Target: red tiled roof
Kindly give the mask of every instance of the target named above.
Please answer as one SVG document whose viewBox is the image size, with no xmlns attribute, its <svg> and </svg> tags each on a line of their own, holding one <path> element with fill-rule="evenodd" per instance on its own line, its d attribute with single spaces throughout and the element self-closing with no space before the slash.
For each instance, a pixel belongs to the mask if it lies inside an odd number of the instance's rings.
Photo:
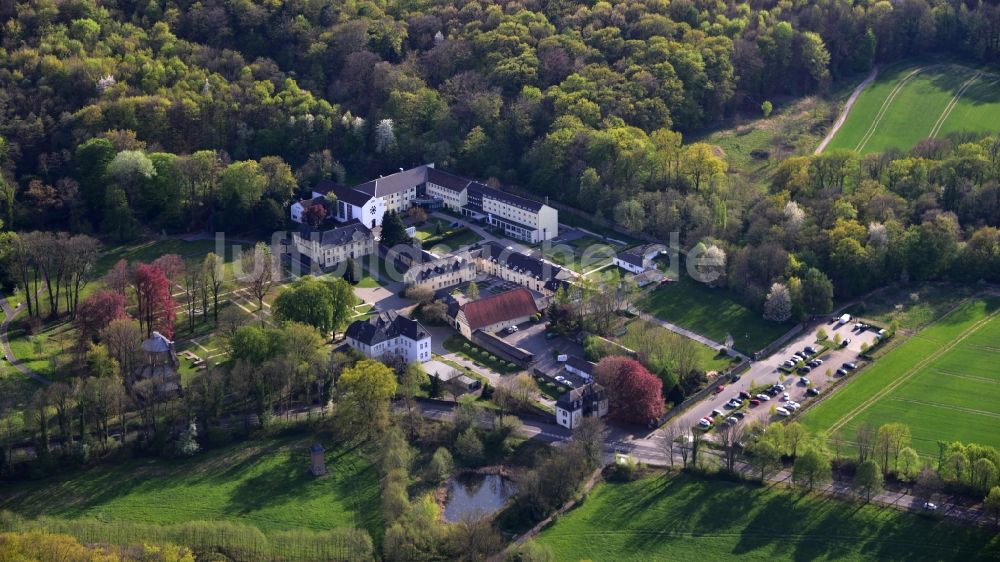
<svg viewBox="0 0 1000 562">
<path fill-rule="evenodd" d="M 525 288 L 519 288 L 496 295 L 491 296 L 467 303 L 462 306 L 467 321 L 471 329 L 475 330 L 504 321 L 533 315 L 538 312 L 531 292 Z"/>
</svg>

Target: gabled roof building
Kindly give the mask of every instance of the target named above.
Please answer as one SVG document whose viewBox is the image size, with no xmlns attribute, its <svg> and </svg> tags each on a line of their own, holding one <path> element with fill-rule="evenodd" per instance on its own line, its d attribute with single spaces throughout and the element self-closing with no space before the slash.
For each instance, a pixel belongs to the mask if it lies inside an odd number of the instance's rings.
<svg viewBox="0 0 1000 562">
<path fill-rule="evenodd" d="M 402 356 L 406 362 L 425 362 L 431 360 L 431 334 L 418 322 L 394 312 L 389 310 L 367 320 L 354 321 L 346 330 L 346 342 L 369 358 L 378 358 L 389 353 Z"/>
</svg>

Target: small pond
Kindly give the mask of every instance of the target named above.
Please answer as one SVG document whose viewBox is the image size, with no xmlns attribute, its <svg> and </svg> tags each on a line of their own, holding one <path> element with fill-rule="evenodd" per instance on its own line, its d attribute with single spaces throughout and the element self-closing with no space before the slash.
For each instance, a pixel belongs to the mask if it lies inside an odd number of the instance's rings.
<svg viewBox="0 0 1000 562">
<path fill-rule="evenodd" d="M 468 516 L 475 517 L 490 515 L 499 510 L 516 491 L 516 486 L 512 481 L 500 475 L 492 474 L 468 474 L 455 477 L 447 482 L 448 495 L 444 511 L 444 519 L 449 522 L 457 522 Z"/>
</svg>

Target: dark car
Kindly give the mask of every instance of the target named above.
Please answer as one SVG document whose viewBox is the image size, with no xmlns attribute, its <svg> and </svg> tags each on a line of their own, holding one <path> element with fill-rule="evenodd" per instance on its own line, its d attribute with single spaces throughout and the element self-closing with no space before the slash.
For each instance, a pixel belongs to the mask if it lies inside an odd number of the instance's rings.
<svg viewBox="0 0 1000 562">
<path fill-rule="evenodd" d="M 811 396 L 816 396 L 820 394 L 820 390 L 819 389 L 815 387 L 810 387 L 812 388 L 807 389 L 806 393 Z"/>
<path fill-rule="evenodd" d="M 849 362 L 845 362 L 844 364 L 843 362 L 842 368 L 846 370 L 853 370 L 857 368 L 857 364 Z"/>
<path fill-rule="evenodd" d="M 739 397 L 743 399 L 747 399 L 751 398 L 751 396 L 748 392 L 744 391 L 742 391 L 739 393 Z"/>
<path fill-rule="evenodd" d="M 804 365 L 806 366 L 799 367 L 798 372 L 804 374 L 811 372 L 812 368 L 807 365 Z"/>
<path fill-rule="evenodd" d="M 753 406 L 759 406 L 760 404 L 760 400 L 758 399 L 754 399 L 750 400 L 750 405 Z"/>
<path fill-rule="evenodd" d="M 811 355 L 813 355 L 817 353 L 817 351 L 814 347 L 810 346 L 807 346 L 803 349 Z"/>
<path fill-rule="evenodd" d="M 852 340 L 849 338 L 847 338 L 843 340 L 840 345 L 842 347 L 846 347 L 850 344 Z"/>
<path fill-rule="evenodd" d="M 732 413 L 732 417 L 739 419 L 743 419 L 745 417 L 745 413 L 741 411 L 737 411 L 737 412 Z"/>
<path fill-rule="evenodd" d="M 838 369 L 837 368 L 836 374 L 839 376 L 843 376 L 848 374 L 846 370 L 842 368 Z"/>
</svg>

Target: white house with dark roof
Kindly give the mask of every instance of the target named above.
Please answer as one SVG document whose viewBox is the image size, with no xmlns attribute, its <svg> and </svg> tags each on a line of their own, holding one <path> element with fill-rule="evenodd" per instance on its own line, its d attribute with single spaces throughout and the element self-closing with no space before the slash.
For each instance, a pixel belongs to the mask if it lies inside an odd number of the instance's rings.
<svg viewBox="0 0 1000 562">
<path fill-rule="evenodd" d="M 460 304 L 453 297 L 447 300 L 449 307 L 448 318 L 453 327 L 468 339 L 472 339 L 474 331 L 480 330 L 487 332 L 498 332 L 508 327 L 529 321 L 539 311 L 532 293 L 526 288 L 518 288 L 513 290 Z"/>
<path fill-rule="evenodd" d="M 608 414 L 609 404 L 608 398 L 604 388 L 596 383 L 588 383 L 563 394 L 556 403 L 556 420 L 558 424 L 572 430 L 579 426 L 585 417 L 604 417 Z"/>
<path fill-rule="evenodd" d="M 511 281 L 540 293 L 551 293 L 556 291 L 560 285 L 572 279 L 573 275 L 569 271 L 550 263 L 516 251 L 512 248 L 493 241 L 483 243 L 478 253 L 477 266 L 478 271 L 507 281 Z"/>
<path fill-rule="evenodd" d="M 400 355 L 407 362 L 425 362 L 431 360 L 431 334 L 418 322 L 392 311 L 387 311 L 369 319 L 356 321 L 349 325 L 346 332 L 346 342 L 369 358 L 378 358 L 388 354 Z"/>
<path fill-rule="evenodd" d="M 375 253 L 375 243 L 373 234 L 367 227 L 359 222 L 353 222 L 348 224 L 324 231 L 311 231 L 305 230 L 293 233 L 291 242 L 296 252 L 313 264 L 320 268 L 330 268 L 349 259 L 357 259 Z"/>
<path fill-rule="evenodd" d="M 655 268 L 655 259 L 662 254 L 666 253 L 667 249 L 665 245 L 656 243 L 651 243 L 618 252 L 613 260 L 615 265 L 635 274 L 640 274 L 647 270 Z"/>
<path fill-rule="evenodd" d="M 404 284 L 407 288 L 414 287 L 427 287 L 433 290 L 437 291 L 472 281 L 476 278 L 477 273 L 475 260 L 467 252 L 463 252 L 428 261 L 411 264 L 402 277 Z"/>
</svg>

